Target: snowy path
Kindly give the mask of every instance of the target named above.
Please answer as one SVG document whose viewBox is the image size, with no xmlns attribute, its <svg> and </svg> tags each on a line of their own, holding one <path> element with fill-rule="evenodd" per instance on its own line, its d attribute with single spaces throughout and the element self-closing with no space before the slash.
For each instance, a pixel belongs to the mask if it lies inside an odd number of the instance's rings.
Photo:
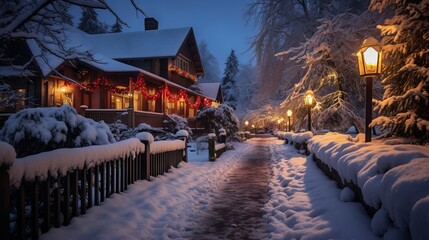
<svg viewBox="0 0 429 240">
<path fill-rule="evenodd" d="M 263 234 L 266 228 L 266 222 L 263 217 L 264 213 L 262 210 L 264 205 L 268 200 L 268 186 L 270 178 L 269 166 L 270 158 L 270 150 L 268 144 L 273 139 L 257 139 L 252 142 L 253 147 L 243 156 L 239 166 L 231 171 L 228 175 L 219 193 L 213 199 L 211 208 L 207 212 L 202 214 L 201 224 L 194 234 L 193 239 L 261 239 L 265 238 Z"/>
<path fill-rule="evenodd" d="M 358 203 L 340 202 L 340 192 L 335 183 L 324 176 L 314 163 L 298 153 L 293 147 L 285 145 L 275 138 L 263 139 L 256 138 L 243 143 L 234 144 L 235 150 L 226 152 L 215 162 L 207 162 L 207 151 L 198 155 L 194 152 L 190 153 L 190 163 L 183 163 L 179 169 L 174 169 L 168 174 L 155 178 L 152 182 L 140 181 L 130 186 L 127 192 L 114 195 L 100 206 L 89 209 L 86 215 L 72 219 L 71 226 L 54 229 L 43 235 L 41 239 L 166 239 L 216 239 L 211 233 L 216 230 L 218 238 L 241 239 L 375 239 L 370 229 L 370 219 Z M 245 168 L 263 168 L 264 163 L 266 167 L 264 173 L 246 173 L 243 180 L 237 177 L 236 171 L 241 172 Z M 234 208 L 247 210 L 250 215 L 234 217 Z M 265 196 L 253 193 L 254 188 L 259 188 L 258 192 L 269 192 Z M 246 184 L 241 190 L 230 186 L 241 183 Z M 257 200 L 250 205 L 245 201 L 246 197 Z M 218 229 L 212 224 L 223 220 Z M 227 200 L 227 196 L 236 196 L 235 200 Z M 271 155 L 271 162 L 262 160 Z M 269 179 L 260 177 L 268 172 Z M 260 155 L 252 151 L 263 151 Z M 245 231 L 248 235 L 241 235 Z"/>
</svg>

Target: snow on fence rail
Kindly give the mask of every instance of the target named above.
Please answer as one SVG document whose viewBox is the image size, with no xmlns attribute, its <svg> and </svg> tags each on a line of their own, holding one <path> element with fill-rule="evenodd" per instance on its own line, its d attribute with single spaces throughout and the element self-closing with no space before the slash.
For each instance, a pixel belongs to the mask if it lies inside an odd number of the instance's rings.
<svg viewBox="0 0 429 240">
<path fill-rule="evenodd" d="M 429 218 L 429 149 L 425 146 L 403 144 L 391 145 L 380 143 L 366 143 L 358 142 L 349 135 L 334 133 L 329 133 L 325 135 L 317 135 L 306 141 L 308 145 L 308 152 L 313 154 L 313 158 L 323 171 L 339 182 L 340 186 L 354 188 L 363 202 L 364 206 L 371 208 L 374 214 L 371 225 L 374 233 L 379 236 L 386 236 L 400 238 L 429 239 L 429 230 L 428 226 Z"/>
<path fill-rule="evenodd" d="M 113 194 L 127 190 L 127 186 L 138 180 L 150 180 L 150 176 L 157 176 L 166 172 L 172 167 L 177 167 L 182 160 L 187 161 L 186 136 L 183 140 L 151 142 L 134 138 L 112 144 L 70 149 L 60 149 L 33 155 L 18 159 L 14 159 L 16 155 L 13 147 L 0 141 L 0 149 L 2 153 L 0 159 L 0 239 L 23 239 L 27 238 L 38 239 L 39 232 L 44 233 L 53 227 L 67 226 L 72 218 L 86 213 L 87 209 L 98 205 Z"/>
</svg>

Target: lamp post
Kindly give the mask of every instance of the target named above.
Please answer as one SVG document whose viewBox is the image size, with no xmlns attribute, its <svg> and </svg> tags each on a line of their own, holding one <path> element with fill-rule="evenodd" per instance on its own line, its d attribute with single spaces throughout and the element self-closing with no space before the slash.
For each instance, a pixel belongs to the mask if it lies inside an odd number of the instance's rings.
<svg viewBox="0 0 429 240">
<path fill-rule="evenodd" d="M 365 39 L 359 52 L 356 54 L 358 62 L 359 70 L 360 75 L 365 78 L 366 82 L 366 89 L 365 112 L 365 142 L 371 142 L 371 129 L 369 126 L 372 120 L 372 94 L 373 78 L 377 75 L 381 73 L 382 59 L 382 53 L 380 44 L 374 37 L 370 37 Z"/>
<path fill-rule="evenodd" d="M 315 99 L 313 91 L 309 90 L 307 90 L 305 94 L 304 101 L 305 106 L 307 106 L 308 110 L 308 131 L 311 131 L 311 109 L 313 106 L 315 102 Z"/>
<path fill-rule="evenodd" d="M 246 132 L 248 127 L 249 123 L 246 119 L 245 124 L 246 127 L 245 128 Z"/>
<path fill-rule="evenodd" d="M 255 127 L 254 123 L 253 125 L 252 123 L 252 127 L 254 134 L 256 134 Z"/>
<path fill-rule="evenodd" d="M 289 110 L 287 110 L 288 124 L 288 130 L 290 133 L 291 129 L 291 120 L 292 112 L 289 108 Z"/>
<path fill-rule="evenodd" d="M 281 120 L 279 118 L 277 121 L 277 129 L 280 130 L 280 124 Z"/>
</svg>

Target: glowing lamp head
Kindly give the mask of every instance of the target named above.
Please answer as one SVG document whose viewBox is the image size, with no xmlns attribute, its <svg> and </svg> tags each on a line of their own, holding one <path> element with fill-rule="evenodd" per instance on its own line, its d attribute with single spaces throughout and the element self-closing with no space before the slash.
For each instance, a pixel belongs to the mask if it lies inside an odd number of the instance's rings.
<svg viewBox="0 0 429 240">
<path fill-rule="evenodd" d="M 305 92 L 304 102 L 305 106 L 306 106 L 310 107 L 314 105 L 315 101 L 314 94 L 311 90 L 307 90 L 306 94 Z"/>
<path fill-rule="evenodd" d="M 247 127 L 249 123 L 246 119 L 245 124 Z"/>
<path fill-rule="evenodd" d="M 292 112 L 289 108 L 289 110 L 287 110 L 287 116 L 290 117 L 292 116 Z"/>
<path fill-rule="evenodd" d="M 64 93 L 65 91 L 66 93 L 67 87 L 65 85 L 61 85 L 63 86 L 60 86 L 60 91 Z"/>
<path fill-rule="evenodd" d="M 373 76 L 381 73 L 382 59 L 382 53 L 380 44 L 374 37 L 370 37 L 365 39 L 361 48 L 357 54 L 356 54 L 358 62 L 360 75 L 363 76 Z"/>
<path fill-rule="evenodd" d="M 279 118 L 277 121 L 278 125 L 281 121 Z"/>
<path fill-rule="evenodd" d="M 252 124 L 252 128 L 255 128 L 255 126 L 256 125 Z"/>
</svg>

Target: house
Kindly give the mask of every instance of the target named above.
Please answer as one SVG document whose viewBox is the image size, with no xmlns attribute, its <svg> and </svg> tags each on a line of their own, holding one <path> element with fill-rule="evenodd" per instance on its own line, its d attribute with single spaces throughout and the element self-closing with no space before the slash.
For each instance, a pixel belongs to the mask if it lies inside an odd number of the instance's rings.
<svg viewBox="0 0 429 240">
<path fill-rule="evenodd" d="M 198 83 L 199 87 L 202 94 L 206 96 L 210 99 L 214 99 L 216 101 L 212 102 L 212 106 L 217 107 L 219 104 L 224 102 L 220 83 Z"/>
<path fill-rule="evenodd" d="M 114 122 L 118 119 L 132 127 L 142 122 L 162 128 L 165 115 L 174 114 L 187 118 L 191 126 L 195 123 L 196 110 L 205 106 L 215 106 L 223 100 L 215 95 L 194 90 L 193 85 L 197 83 L 198 77 L 204 75 L 204 71 L 193 29 L 189 27 L 183 28 L 158 30 L 156 20 L 148 17 L 145 21 L 145 31 L 98 34 L 91 35 L 69 26 L 67 46 L 76 48 L 80 52 L 90 52 L 91 55 L 77 57 L 72 60 L 65 60 L 43 50 L 34 40 L 16 41 L 10 49 L 14 50 L 11 54 L 21 57 L 15 61 L 23 63 L 29 62 L 32 72 L 24 76 L 9 66 L 0 67 L 0 75 L 4 81 L 20 92 L 33 98 L 34 106 L 49 107 L 69 104 L 78 110 L 81 114 L 98 121 L 103 120 L 108 123 Z M 9 112 L 19 109 L 5 109 Z"/>
</svg>

